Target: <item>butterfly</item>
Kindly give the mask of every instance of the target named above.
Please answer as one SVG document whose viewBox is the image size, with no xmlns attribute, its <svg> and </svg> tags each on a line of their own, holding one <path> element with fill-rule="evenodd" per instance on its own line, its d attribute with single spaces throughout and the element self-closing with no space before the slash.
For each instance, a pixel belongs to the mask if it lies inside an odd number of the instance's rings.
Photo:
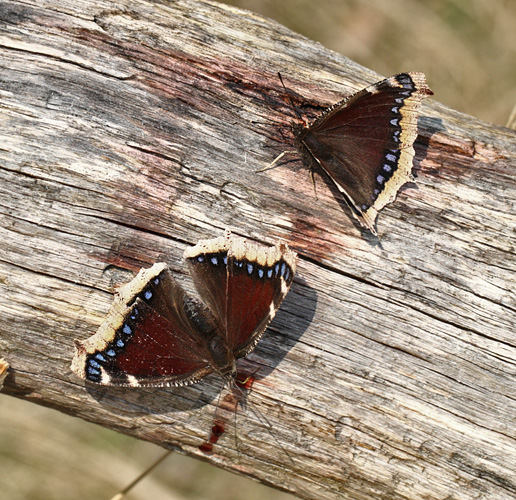
<svg viewBox="0 0 516 500">
<path fill-rule="evenodd" d="M 298 150 L 308 161 L 311 167 L 320 167 L 337 187 L 359 223 L 376 235 L 375 224 L 378 212 L 386 205 L 394 200 L 399 189 L 407 182 L 414 180 L 411 174 L 414 154 L 413 144 L 418 134 L 417 124 L 420 107 L 423 97 L 434 94 L 427 85 L 424 73 L 415 73 L 398 74 L 366 88 L 344 99 L 326 110 L 311 125 L 305 124 L 293 127 L 296 133 L 295 143 Z M 280 159 L 281 154 L 273 163 Z"/>
<path fill-rule="evenodd" d="M 77 341 L 71 369 L 79 377 L 93 383 L 120 386 L 179 386 L 197 383 L 213 371 L 232 384 L 236 376 L 236 360 L 249 354 L 255 347 L 289 291 L 296 268 L 297 255 L 282 242 L 271 248 L 236 237 L 227 230 L 223 237 L 199 241 L 196 245 L 185 250 L 184 255 L 202 301 L 187 294 L 176 281 L 165 263 L 158 263 L 147 269 L 142 269 L 132 281 L 119 288 L 106 318 L 94 335 L 83 341 Z"/>
</svg>

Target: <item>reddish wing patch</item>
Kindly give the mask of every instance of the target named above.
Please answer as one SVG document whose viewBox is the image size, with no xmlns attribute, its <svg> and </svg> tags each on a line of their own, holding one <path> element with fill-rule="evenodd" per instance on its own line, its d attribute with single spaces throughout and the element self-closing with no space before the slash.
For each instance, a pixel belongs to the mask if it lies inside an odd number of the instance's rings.
<svg viewBox="0 0 516 500">
<path fill-rule="evenodd" d="M 191 376 L 200 370 L 204 371 L 209 368 L 209 360 L 200 358 L 198 345 L 191 337 L 189 333 L 176 324 L 172 324 L 168 319 L 160 315 L 143 301 L 138 300 L 121 329 L 121 335 L 109 349 L 120 351 L 111 363 L 105 365 L 105 369 L 109 376 L 122 379 L 128 375 L 134 376 L 142 385 L 187 376 Z"/>
<path fill-rule="evenodd" d="M 289 288 L 293 274 L 289 266 L 283 261 L 276 262 L 271 266 L 261 266 L 257 263 L 243 260 L 237 261 L 231 258 L 228 265 L 228 282 L 227 331 L 228 341 L 237 357 L 242 357 L 252 349 L 271 320 Z"/>
</svg>

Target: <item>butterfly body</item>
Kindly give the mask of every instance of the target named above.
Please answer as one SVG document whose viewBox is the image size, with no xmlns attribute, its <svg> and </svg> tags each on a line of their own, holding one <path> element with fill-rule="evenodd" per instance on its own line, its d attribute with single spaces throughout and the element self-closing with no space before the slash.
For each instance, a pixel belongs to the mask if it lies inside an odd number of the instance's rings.
<svg viewBox="0 0 516 500">
<path fill-rule="evenodd" d="M 165 263 L 158 263 L 147 269 L 142 269 L 132 281 L 119 289 L 106 319 L 95 335 L 84 341 L 76 343 L 76 351 L 71 367 L 78 376 L 94 383 L 124 386 L 178 386 L 196 383 L 212 372 L 217 372 L 225 381 L 233 381 L 236 375 L 236 361 L 253 350 L 289 289 L 296 268 L 296 255 L 284 243 L 270 248 L 255 244 L 228 234 L 220 238 L 200 241 L 196 246 L 187 249 L 184 256 L 188 263 L 202 302 L 188 295 L 176 281 Z"/>
<path fill-rule="evenodd" d="M 364 89 L 329 108 L 309 126 L 304 126 L 296 136 L 296 145 L 312 166 L 321 167 L 338 189 L 360 224 L 376 234 L 374 226 L 378 211 L 393 200 L 402 185 L 413 180 L 411 173 L 414 154 L 413 144 L 417 136 L 417 123 L 420 105 L 424 96 L 432 94 L 422 73 L 404 73 L 389 78 Z"/>
</svg>

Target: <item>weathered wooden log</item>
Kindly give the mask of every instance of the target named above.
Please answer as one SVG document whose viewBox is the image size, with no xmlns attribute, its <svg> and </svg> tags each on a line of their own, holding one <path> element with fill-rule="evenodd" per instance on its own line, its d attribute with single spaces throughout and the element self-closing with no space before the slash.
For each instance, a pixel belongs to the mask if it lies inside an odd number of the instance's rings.
<svg viewBox="0 0 516 500">
<path fill-rule="evenodd" d="M 450 110 L 431 99 L 423 104 L 415 167 L 417 185 L 408 185 L 378 217 L 378 238 L 361 229 L 338 202 L 338 193 L 317 176 L 317 199 L 302 161 L 261 173 L 255 173 L 292 144 L 292 107 L 275 73 L 281 71 L 298 107 L 311 118 L 327 106 L 381 77 L 268 20 L 222 5 L 188 1 L 170 3 L 120 0 L 112 11 L 99 1 L 20 2 L 4 0 L 0 8 L 0 191 L 0 354 L 11 366 L 2 392 L 49 406 L 133 436 L 190 454 L 306 498 L 393 499 L 516 498 L 516 366 L 515 327 L 516 133 Z M 215 377 L 189 388 L 123 389 L 90 386 L 69 371 L 74 338 L 84 339 L 93 334 L 110 306 L 114 285 L 127 281 L 140 267 L 164 260 L 180 275 L 187 274 L 180 255 L 200 238 L 219 236 L 226 227 L 243 236 L 272 244 L 281 237 L 300 254 L 297 276 L 291 291 L 261 343 L 243 366 L 258 373 L 246 410 L 238 412 L 236 445 L 229 427 L 208 457 L 197 448 L 207 436 L 220 383 Z M 253 409 L 265 414 L 273 429 L 261 424 Z M 191 292 L 193 286 L 186 276 L 182 281 Z"/>
</svg>

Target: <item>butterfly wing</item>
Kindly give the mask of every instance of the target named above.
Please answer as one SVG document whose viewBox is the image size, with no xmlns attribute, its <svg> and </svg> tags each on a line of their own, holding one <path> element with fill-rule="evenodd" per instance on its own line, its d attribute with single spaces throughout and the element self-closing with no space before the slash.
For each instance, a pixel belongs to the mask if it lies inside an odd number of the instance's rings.
<svg viewBox="0 0 516 500">
<path fill-rule="evenodd" d="M 267 326 L 275 315 L 290 288 L 296 268 L 296 254 L 289 249 L 287 245 L 283 243 L 268 248 L 254 244 L 236 237 L 228 253 L 228 280 L 227 333 L 229 341 L 237 358 L 243 357 L 253 350 L 263 334 Z"/>
<path fill-rule="evenodd" d="M 321 116 L 313 125 L 303 130 L 296 140 L 302 151 L 323 168 L 343 195 L 359 222 L 375 234 L 374 224 L 378 211 L 393 200 L 401 186 L 412 179 L 411 172 L 414 153 L 413 143 L 417 137 L 417 124 L 419 109 L 423 97 L 432 94 L 422 73 L 404 73 L 387 79 L 363 90 L 338 103 Z"/>
<path fill-rule="evenodd" d="M 78 376 L 91 382 L 109 385 L 152 386 L 183 385 L 195 383 L 213 371 L 210 362 L 210 354 L 202 341 L 203 332 L 212 330 L 213 326 L 201 305 L 186 294 L 173 278 L 165 263 L 159 263 L 146 270 L 142 269 L 132 281 L 119 289 L 106 319 L 95 335 L 83 342 L 77 342 L 76 351 L 71 368 Z"/>
<path fill-rule="evenodd" d="M 193 277 L 200 294 L 217 318 L 225 335 L 225 342 L 235 359 L 242 357 L 253 350 L 289 290 L 296 267 L 296 254 L 289 249 L 286 244 L 280 244 L 275 247 L 267 247 L 234 237 L 227 232 L 224 237 L 200 242 L 185 252 L 185 257 L 190 264 Z"/>
<path fill-rule="evenodd" d="M 201 240 L 194 246 L 186 249 L 184 253 L 184 258 L 188 263 L 195 286 L 204 302 L 219 322 L 220 331 L 225 331 L 225 319 L 227 307 L 227 257 L 232 238 L 228 231 L 224 236 L 207 240 Z"/>
</svg>

